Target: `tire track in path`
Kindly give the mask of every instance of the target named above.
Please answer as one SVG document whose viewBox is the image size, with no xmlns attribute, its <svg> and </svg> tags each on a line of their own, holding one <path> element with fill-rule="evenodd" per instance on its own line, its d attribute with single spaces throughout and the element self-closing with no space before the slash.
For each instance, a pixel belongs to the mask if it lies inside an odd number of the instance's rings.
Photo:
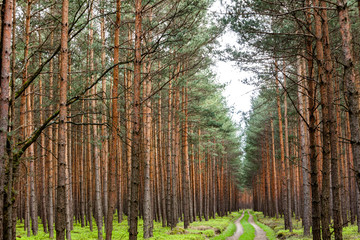
<svg viewBox="0 0 360 240">
<path fill-rule="evenodd" d="M 237 219 L 234 223 L 236 226 L 236 231 L 233 236 L 227 238 L 226 240 L 238 240 L 243 233 L 243 228 L 240 222 L 243 217 L 244 217 L 244 212 L 245 212 L 244 210 L 240 218 Z"/>
<path fill-rule="evenodd" d="M 253 216 L 249 213 L 251 212 L 248 212 L 249 216 L 248 222 L 255 228 L 255 236 L 254 240 L 268 240 L 268 238 L 266 236 L 266 232 L 258 226 L 255 222 Z"/>
</svg>

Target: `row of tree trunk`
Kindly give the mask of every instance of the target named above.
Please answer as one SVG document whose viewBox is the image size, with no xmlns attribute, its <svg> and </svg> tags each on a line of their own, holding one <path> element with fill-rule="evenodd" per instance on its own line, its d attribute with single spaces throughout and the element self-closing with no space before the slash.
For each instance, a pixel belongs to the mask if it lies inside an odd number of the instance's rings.
<svg viewBox="0 0 360 240">
<path fill-rule="evenodd" d="M 326 1 L 317 0 L 313 1 L 305 0 L 307 27 L 307 34 L 314 33 L 314 38 L 307 36 L 305 40 L 305 49 L 300 50 L 296 65 L 297 103 L 293 102 L 297 115 L 288 117 L 288 97 L 290 90 L 286 87 L 287 73 L 285 62 L 283 71 L 284 81 L 277 78 L 280 70 L 276 61 L 274 66 L 277 89 L 278 131 L 279 140 L 278 144 L 274 139 L 275 133 L 273 121 L 268 125 L 262 141 L 261 168 L 254 179 L 253 186 L 254 205 L 255 209 L 264 211 L 267 216 L 277 216 L 283 213 L 285 220 L 285 228 L 292 231 L 292 217 L 302 218 L 305 235 L 309 235 L 312 226 L 313 239 L 331 239 L 331 222 L 333 221 L 335 239 L 342 239 L 342 228 L 350 223 L 354 224 L 356 220 L 360 230 L 358 174 L 359 170 L 359 96 L 356 81 L 348 5 L 346 1 L 337 1 L 337 11 L 342 41 L 342 49 L 344 61 L 343 66 L 344 72 L 343 79 L 338 78 L 330 41 L 329 24 Z M 285 91 L 283 101 L 280 97 L 279 84 Z M 280 149 L 281 157 L 277 160 L 276 149 Z M 341 105 L 346 106 L 346 111 L 342 111 Z M 283 121 L 285 125 L 283 132 Z"/>
<path fill-rule="evenodd" d="M 136 239 L 138 234 L 138 217 L 144 218 L 144 238 L 153 237 L 153 221 L 161 221 L 164 226 L 176 227 L 181 219 L 186 229 L 196 218 L 208 220 L 250 205 L 251 197 L 248 193 L 241 195 L 231 167 L 234 156 L 230 153 L 218 150 L 229 148 L 223 137 L 212 133 L 198 118 L 202 115 L 195 113 L 189 114 L 192 95 L 201 89 L 187 87 L 197 63 L 191 57 L 193 53 L 186 57 L 175 54 L 173 59 L 168 62 L 153 58 L 155 47 L 146 52 L 154 37 L 152 31 L 144 31 L 144 22 L 152 21 L 151 10 L 145 10 L 141 0 L 135 0 L 135 25 L 127 26 L 128 38 L 122 38 L 126 25 L 121 22 L 122 0 L 116 0 L 116 17 L 114 23 L 114 46 L 109 54 L 106 26 L 107 19 L 103 8 L 97 8 L 103 1 L 89 1 L 85 10 L 79 7 L 78 13 L 87 14 L 89 22 L 83 26 L 89 31 L 84 35 L 86 59 L 82 62 L 77 59 L 78 49 L 72 46 L 74 36 L 70 34 L 74 26 L 69 20 L 74 13 L 74 4 L 66 0 L 62 0 L 60 35 L 54 26 L 45 38 L 40 26 L 35 43 L 32 27 L 33 8 L 36 3 L 37 10 L 41 9 L 41 2 L 26 1 L 26 15 L 23 31 L 25 38 L 21 90 L 15 89 L 16 71 L 16 16 L 18 8 L 14 1 L 4 0 L 2 6 L 1 55 L 0 178 L 0 239 L 16 239 L 16 220 L 24 221 L 28 236 L 38 234 L 39 218 L 45 232 L 49 233 L 50 238 L 54 238 L 54 224 L 57 239 L 70 239 L 74 223 L 79 222 L 82 227 L 89 226 L 92 232 L 94 217 L 98 231 L 98 239 L 103 239 L 103 224 L 106 231 L 106 239 L 112 239 L 114 216 L 117 211 L 117 221 L 121 222 L 125 214 L 129 223 L 129 239 Z M 47 41 L 51 50 L 56 49 L 55 43 L 60 42 L 57 49 L 44 63 L 43 41 Z M 55 17 L 59 12 L 53 4 L 45 13 Z M 95 40 L 97 27 L 95 23 L 99 23 L 100 34 Z M 107 58 L 112 59 L 112 67 L 107 68 Z M 37 41 L 40 51 L 31 50 Z M 100 13 L 99 22 L 95 21 L 94 13 Z M 12 77 L 11 96 L 9 90 L 10 75 Z M 105 74 L 113 70 L 112 79 Z M 46 63 L 47 71 L 41 72 Z M 40 71 L 32 71 L 39 65 Z M 22 103 L 14 102 L 19 97 Z M 10 131 L 19 131 L 20 136 Z M 95 60 L 98 54 L 101 61 Z M 10 70 L 11 57 L 13 66 Z"/>
</svg>

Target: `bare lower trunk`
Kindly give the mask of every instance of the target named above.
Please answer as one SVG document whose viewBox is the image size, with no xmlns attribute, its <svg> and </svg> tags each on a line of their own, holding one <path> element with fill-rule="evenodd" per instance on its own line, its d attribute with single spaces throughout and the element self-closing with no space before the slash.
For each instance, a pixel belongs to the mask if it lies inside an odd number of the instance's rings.
<svg viewBox="0 0 360 240">
<path fill-rule="evenodd" d="M 117 134 L 119 121 L 118 118 L 118 106 L 117 101 L 119 78 L 119 66 L 115 66 L 113 76 L 112 99 L 112 125 L 111 129 L 112 133 L 112 141 L 110 147 L 110 154 L 108 166 L 109 182 L 108 207 L 108 211 L 106 227 L 106 239 L 108 240 L 112 239 L 113 221 L 113 216 L 115 211 L 116 199 L 116 167 L 117 145 Z M 116 16 L 115 34 L 114 45 L 114 64 L 117 64 L 119 61 L 119 40 L 121 17 L 121 0 L 117 0 L 116 11 L 117 11 Z"/>
<path fill-rule="evenodd" d="M 68 10 L 69 4 L 68 0 L 63 0 L 62 9 L 62 17 L 61 38 L 60 81 L 60 108 L 59 119 L 58 152 L 58 174 L 57 195 L 56 218 L 56 239 L 61 240 L 65 239 L 66 215 L 66 164 L 67 166 L 66 157 L 66 125 L 67 109 L 66 105 L 67 97 L 67 89 L 68 67 Z"/>
<path fill-rule="evenodd" d="M 3 213 L 4 206 L 4 202 L 5 168 L 5 164 L 7 156 L 6 145 L 7 141 L 8 127 L 8 121 L 9 101 L 10 97 L 9 92 L 10 71 L 11 39 L 12 24 L 13 4 L 13 0 L 4 0 L 2 5 L 1 26 L 1 44 L 0 49 L 1 53 L 0 68 L 1 79 L 0 88 L 1 89 L 0 96 L 0 103 L 1 107 L 0 112 L 0 239 L 3 239 L 4 227 L 4 211 Z"/>
<path fill-rule="evenodd" d="M 302 171 L 303 189 L 303 212 L 302 214 L 303 218 L 302 220 L 304 228 L 304 235 L 310 235 L 310 196 L 308 166 L 309 166 L 308 151 L 308 140 L 307 127 L 304 121 L 308 121 L 306 110 L 307 106 L 306 97 L 305 93 L 307 88 L 306 81 L 304 80 L 305 76 L 305 67 L 302 60 L 300 56 L 298 56 L 297 68 L 298 80 L 299 87 L 298 91 L 299 107 L 300 115 L 301 113 L 300 120 L 300 130 L 301 160 Z"/>
<path fill-rule="evenodd" d="M 359 93 L 356 85 L 354 56 L 352 46 L 352 37 L 350 20 L 348 10 L 348 5 L 346 0 L 337 0 L 338 7 L 338 11 L 340 26 L 340 31 L 342 39 L 342 48 L 344 56 L 344 82 L 346 86 L 346 90 L 345 92 L 347 100 L 349 115 L 350 124 L 351 140 L 351 145 L 353 157 L 356 181 L 358 190 L 356 196 L 357 196 L 354 200 L 356 201 L 354 205 L 357 206 L 357 210 L 359 213 L 360 195 L 359 197 L 360 181 L 360 141 L 359 110 Z M 358 218 L 358 226 L 360 226 L 360 222 Z M 358 230 L 360 233 L 360 227 L 358 227 Z"/>
<path fill-rule="evenodd" d="M 141 105 L 140 98 L 141 74 L 141 58 L 142 16 L 142 4 L 141 0 L 135 0 L 135 48 L 134 71 L 134 84 L 133 88 L 134 92 L 133 107 L 133 126 L 132 145 L 131 182 L 131 191 L 130 212 L 129 225 L 130 223 L 129 234 L 129 240 L 137 240 L 138 207 L 139 209 L 139 193 L 138 195 L 140 178 L 139 173 L 139 165 L 141 161 L 141 139 L 140 116 L 140 109 Z"/>
</svg>

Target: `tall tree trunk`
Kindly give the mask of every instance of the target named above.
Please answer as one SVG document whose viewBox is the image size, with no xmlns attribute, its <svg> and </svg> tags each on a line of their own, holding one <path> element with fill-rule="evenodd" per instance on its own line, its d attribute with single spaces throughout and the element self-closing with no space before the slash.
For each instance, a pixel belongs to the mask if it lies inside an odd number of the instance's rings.
<svg viewBox="0 0 360 240">
<path fill-rule="evenodd" d="M 279 82 L 280 84 L 278 77 L 278 67 L 277 62 L 275 62 L 276 74 L 276 81 L 277 101 L 277 109 L 278 113 L 279 129 L 280 146 L 281 154 L 281 165 L 282 169 L 286 169 L 285 164 L 285 151 L 284 147 L 283 130 L 282 116 L 281 109 L 280 93 L 279 88 Z M 281 179 L 281 194 L 282 206 L 284 217 L 285 225 L 285 229 L 289 229 L 289 216 L 288 211 L 286 183 L 286 176 L 285 171 L 280 171 L 282 172 Z"/>
<path fill-rule="evenodd" d="M 172 200 L 171 177 L 173 176 L 172 171 L 172 157 L 173 159 L 172 152 L 172 123 L 171 125 L 172 117 L 172 91 L 171 78 L 169 82 L 168 99 L 168 119 L 167 124 L 168 122 L 167 141 L 167 159 L 166 163 L 167 175 L 167 220 L 167 226 L 174 226 L 172 225 L 173 219 L 173 215 L 171 209 L 172 204 Z"/>
<path fill-rule="evenodd" d="M 138 206 L 139 208 L 139 193 L 138 195 L 140 178 L 139 173 L 139 165 L 141 161 L 141 139 L 140 116 L 140 111 L 141 105 L 140 98 L 141 76 L 141 68 L 142 60 L 141 53 L 142 31 L 142 0 L 135 0 L 135 47 L 134 72 L 134 84 L 133 89 L 134 93 L 133 106 L 133 119 L 132 154 L 132 160 L 131 167 L 132 165 L 131 180 L 131 191 L 130 212 L 130 216 L 129 221 L 130 225 L 129 232 L 129 240 L 136 240 L 137 238 Z"/>
<path fill-rule="evenodd" d="M 303 190 L 303 204 L 302 221 L 304 228 L 304 235 L 309 237 L 310 233 L 310 196 L 308 166 L 309 166 L 308 151 L 308 140 L 307 127 L 306 123 L 308 122 L 307 113 L 306 114 L 307 108 L 306 96 L 307 97 L 305 92 L 307 88 L 305 77 L 305 67 L 303 63 L 304 62 L 301 58 L 301 56 L 298 56 L 297 66 L 298 84 L 298 96 L 300 117 L 300 121 L 299 125 L 300 129 L 301 161 L 302 170 Z"/>
<path fill-rule="evenodd" d="M 115 65 L 113 76 L 112 97 L 112 124 L 111 128 L 112 134 L 112 141 L 110 147 L 110 154 L 108 166 L 109 182 L 108 206 L 108 210 L 106 229 L 106 239 L 108 240 L 112 239 L 113 221 L 113 216 L 115 211 L 116 203 L 116 167 L 117 145 L 117 140 L 118 136 L 117 134 L 119 121 L 118 118 L 118 106 L 117 101 L 119 78 L 119 66 Z M 121 0 L 117 0 L 116 9 L 115 37 L 114 42 L 114 65 L 119 63 L 119 39 L 121 19 Z"/>
<path fill-rule="evenodd" d="M 66 164 L 67 166 L 66 159 L 66 126 L 67 108 L 66 104 L 67 100 L 67 89 L 68 67 L 68 10 L 69 4 L 68 0 L 63 0 L 62 5 L 62 17 L 61 38 L 60 81 L 60 110 L 59 117 L 58 152 L 58 174 L 57 195 L 56 218 L 56 239 L 61 240 L 65 239 L 66 215 Z"/>
<path fill-rule="evenodd" d="M 320 197 L 318 183 L 318 172 L 316 144 L 316 128 L 317 128 L 315 115 L 316 107 L 317 107 L 315 81 L 313 75 L 314 66 L 312 45 L 312 39 L 307 36 L 305 40 L 307 59 L 307 69 L 308 67 L 307 79 L 309 102 L 309 137 L 310 151 L 311 179 L 312 210 L 312 227 L 313 239 L 321 239 L 320 217 L 321 213 L 320 204 Z M 311 7 L 310 0 L 306 0 L 305 6 L 309 8 L 306 12 L 306 21 L 308 29 L 311 30 L 311 25 L 312 21 L 311 14 Z"/>
<path fill-rule="evenodd" d="M 144 192 L 143 200 L 144 199 L 143 205 L 144 209 L 144 240 L 153 236 L 152 229 L 152 213 L 151 196 L 150 175 L 151 153 L 151 143 L 152 125 L 152 121 L 151 100 L 146 98 L 151 96 L 151 80 L 149 75 L 151 67 L 151 63 L 148 63 L 147 72 L 148 76 L 146 78 L 143 83 L 143 91 L 144 99 L 147 99 L 144 103 L 143 110 L 143 115 L 144 121 L 143 125 L 144 141 Z"/>
<path fill-rule="evenodd" d="M 0 103 L 1 107 L 0 112 L 0 239 L 3 239 L 4 227 L 8 227 L 4 223 L 4 202 L 5 170 L 5 163 L 7 159 L 7 149 L 6 149 L 8 129 L 9 99 L 10 99 L 9 90 L 10 71 L 11 39 L 13 7 L 13 0 L 3 0 L 2 6 L 1 25 L 1 43 L 0 47 L 1 51 L 1 58 L 0 65 L 1 77 L 0 90 L 1 88 L 0 97 Z"/>
<path fill-rule="evenodd" d="M 48 134 L 49 136 L 50 154 L 48 154 L 49 167 L 48 182 L 48 204 L 49 216 L 48 220 L 49 236 L 50 238 L 54 238 L 54 183 L 54 158 L 53 153 L 55 152 L 54 149 L 54 135 L 55 129 L 51 126 L 50 125 Z M 50 99 L 52 99 L 54 95 L 53 89 L 54 69 L 54 62 L 52 59 L 49 64 L 49 95 Z M 52 48 L 54 40 L 54 35 L 52 32 L 50 38 L 50 44 Z M 49 109 L 52 113 L 53 109 L 53 105 L 50 105 Z M 51 8 L 51 12 L 53 12 L 53 8 Z"/>
<path fill-rule="evenodd" d="M 359 92 L 356 85 L 355 70 L 354 55 L 352 47 L 352 37 L 350 19 L 349 14 L 348 5 L 346 0 L 337 0 L 337 7 L 340 26 L 340 31 L 342 39 L 342 48 L 344 56 L 344 81 L 346 88 L 345 95 L 346 95 L 349 114 L 351 137 L 351 143 L 354 165 L 355 175 L 358 189 L 357 193 L 356 202 L 357 210 L 359 213 L 360 197 L 360 141 L 359 110 Z M 360 222 L 358 218 L 358 230 L 360 233 Z"/>
<path fill-rule="evenodd" d="M 199 168 L 198 170 L 199 180 L 198 184 L 199 188 L 199 220 L 202 221 L 203 211 L 203 183 L 202 176 L 203 172 L 202 168 L 202 164 L 203 158 L 202 160 L 201 142 L 201 130 L 199 127 L 198 132 L 198 136 L 199 140 L 198 147 L 198 164 Z"/>
<path fill-rule="evenodd" d="M 41 215 L 44 232 L 47 233 L 47 218 L 46 197 L 46 173 L 46 164 L 45 159 L 46 161 L 45 135 L 41 134 L 40 138 L 41 148 L 41 152 L 40 156 L 41 162 L 41 167 L 43 170 L 41 174 L 41 201 L 42 217 Z M 40 116 L 40 125 L 42 125 L 43 124 L 45 120 L 43 102 L 43 94 L 44 96 L 43 83 L 42 77 L 40 74 L 39 79 L 39 94 Z M 41 36 L 41 32 L 39 29 L 38 33 L 39 39 L 39 45 L 40 47 L 42 43 Z M 42 55 L 40 51 L 39 56 L 39 65 L 43 64 L 42 63 Z"/>
<path fill-rule="evenodd" d="M 325 62 L 324 51 L 324 39 L 326 38 L 324 30 L 327 26 L 327 18 L 325 10 L 320 10 L 320 7 L 322 7 L 322 1 L 316 0 L 313 2 L 315 9 L 315 24 L 316 46 L 316 57 L 318 61 L 318 72 L 320 87 L 321 101 L 323 124 L 323 128 L 322 132 L 323 142 L 322 150 L 323 154 L 322 165 L 322 183 L 321 206 L 321 215 L 322 237 L 324 239 L 330 239 L 330 169 L 331 151 L 330 146 L 330 136 L 329 113 L 328 96 L 327 92 L 329 81 L 331 80 L 329 72 L 325 69 L 327 63 L 329 60 L 327 58 Z"/>
<path fill-rule="evenodd" d="M 185 119 L 184 120 L 182 126 L 183 134 L 182 132 L 183 137 L 182 141 L 183 147 L 182 155 L 183 161 L 182 165 L 183 171 L 182 175 L 183 179 L 183 200 L 184 222 L 184 229 L 188 228 L 190 221 L 190 179 L 189 168 L 188 147 L 188 120 L 186 96 L 186 91 L 185 87 L 183 87 L 182 92 L 182 108 Z"/>
<path fill-rule="evenodd" d="M 273 121 L 271 118 L 271 127 L 272 145 L 272 175 L 273 179 L 272 184 L 273 188 L 273 196 L 275 208 L 275 215 L 277 219 L 279 216 L 278 200 L 277 196 L 278 196 L 277 177 L 276 163 L 275 152 L 275 145 L 274 132 L 274 128 Z"/>
<path fill-rule="evenodd" d="M 94 151 L 95 159 L 94 157 L 95 187 L 95 207 L 96 221 L 98 229 L 98 239 L 101 240 L 103 237 L 103 232 L 102 228 L 103 222 L 102 208 L 101 197 L 101 188 L 100 165 L 100 152 L 98 138 L 99 140 L 98 130 L 96 115 L 92 117 L 92 129 L 93 137 Z M 91 83 L 95 82 L 94 81 L 94 51 L 93 40 L 94 42 L 93 35 L 93 25 L 91 21 L 90 25 L 89 34 L 90 56 L 90 65 Z M 95 99 L 91 103 L 92 103 L 92 112 L 96 112 L 97 108 Z M 96 84 L 92 89 L 92 94 L 94 98 L 96 97 Z M 93 17 L 92 5 L 90 8 L 90 18 L 94 18 Z"/>
<path fill-rule="evenodd" d="M 106 221 L 108 210 L 108 150 L 108 140 L 105 136 L 107 135 L 107 132 L 105 124 L 103 124 L 101 128 L 102 143 L 101 154 L 101 158 L 103 162 L 103 181 L 104 209 L 105 224 L 107 223 L 107 219 Z M 101 19 L 101 39 L 102 43 L 101 60 L 102 69 L 105 69 L 106 60 L 105 31 L 105 25 L 104 6 L 102 6 L 101 10 L 101 14 L 104 16 Z M 103 108 L 102 106 L 103 113 L 107 112 L 106 111 L 107 100 L 106 99 L 106 78 L 104 77 L 102 81 L 102 94 Z M 105 123 L 106 119 L 105 113 L 102 116 L 102 123 L 104 123 Z M 102 4 L 104 5 L 106 1 L 102 0 Z"/>
<path fill-rule="evenodd" d="M 290 169 L 289 159 L 290 157 L 289 151 L 288 122 L 288 116 L 287 97 L 287 93 L 285 93 L 284 96 L 284 112 L 285 142 L 285 161 L 286 181 L 287 202 L 288 226 L 291 233 L 293 228 L 292 223 L 292 211 L 291 190 L 291 181 L 290 176 L 291 178 Z M 284 81 L 283 86 L 284 84 L 285 91 L 287 91 L 286 86 L 286 71 L 285 62 L 284 64 L 284 68 L 283 73 L 284 77 Z"/>
</svg>

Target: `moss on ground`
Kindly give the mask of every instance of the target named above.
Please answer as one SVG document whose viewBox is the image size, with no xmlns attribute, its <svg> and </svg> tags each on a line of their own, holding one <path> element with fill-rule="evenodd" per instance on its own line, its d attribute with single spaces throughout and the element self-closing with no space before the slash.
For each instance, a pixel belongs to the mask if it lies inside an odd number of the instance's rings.
<svg viewBox="0 0 360 240">
<path fill-rule="evenodd" d="M 235 225 L 232 223 L 242 214 L 239 212 L 234 212 L 224 217 L 217 217 L 208 221 L 199 221 L 191 223 L 189 228 L 185 230 L 183 227 L 183 223 L 179 223 L 176 228 L 172 229 L 169 227 L 162 227 L 161 223 L 154 222 L 154 227 L 152 240 L 194 240 L 213 239 L 220 240 L 233 235 L 236 229 Z M 71 234 L 73 240 L 78 240 L 97 239 L 97 229 L 95 221 L 93 219 L 93 230 L 91 233 L 89 226 L 82 228 L 79 223 L 74 224 L 74 228 Z M 43 233 L 43 227 L 39 219 L 39 232 L 37 236 L 33 236 L 27 237 L 26 231 L 24 229 L 24 223 L 17 222 L 17 239 L 36 240 L 41 240 L 50 239 L 49 234 Z M 121 240 L 122 239 L 128 239 L 128 224 L 125 216 L 124 220 L 121 224 L 114 220 L 113 227 L 113 239 Z M 138 226 L 138 239 L 143 239 L 143 220 L 140 218 Z M 105 230 L 104 235 L 105 237 Z"/>
<path fill-rule="evenodd" d="M 302 240 L 311 240 L 313 236 L 304 236 L 301 220 L 298 220 L 294 218 L 292 219 L 293 223 L 293 232 L 288 231 L 290 230 L 285 230 L 284 225 L 284 219 L 280 218 L 276 219 L 277 218 L 264 217 L 263 212 L 254 212 L 253 215 L 256 216 L 258 225 L 265 231 L 267 232 L 266 227 L 270 228 L 275 234 L 275 238 L 270 238 L 267 234 L 268 240 L 277 239 Z M 357 226 L 351 225 L 343 228 L 343 240 L 349 240 L 360 239 L 360 235 L 357 231 Z M 265 224 L 265 228 L 261 227 Z M 332 233 L 334 231 L 331 229 Z"/>
</svg>

